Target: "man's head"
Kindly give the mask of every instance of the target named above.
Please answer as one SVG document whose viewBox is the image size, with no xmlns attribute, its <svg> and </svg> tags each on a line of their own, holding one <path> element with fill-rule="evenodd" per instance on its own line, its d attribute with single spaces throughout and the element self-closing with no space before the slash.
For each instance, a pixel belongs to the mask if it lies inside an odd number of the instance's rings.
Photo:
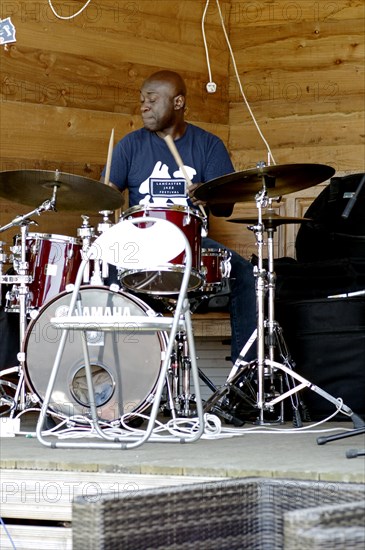
<svg viewBox="0 0 365 550">
<path fill-rule="evenodd" d="M 145 128 L 153 132 L 160 132 L 163 134 L 175 129 L 180 130 L 185 126 L 184 119 L 186 92 L 186 87 L 183 79 L 178 73 L 171 71 L 163 70 L 155 73 L 145 80 L 142 86 L 140 93 L 141 111 L 143 123 Z"/>
</svg>

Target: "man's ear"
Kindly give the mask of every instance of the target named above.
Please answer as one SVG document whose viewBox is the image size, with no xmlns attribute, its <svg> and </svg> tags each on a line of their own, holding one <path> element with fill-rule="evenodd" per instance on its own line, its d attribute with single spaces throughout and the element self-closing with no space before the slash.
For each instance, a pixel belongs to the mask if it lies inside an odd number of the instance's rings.
<svg viewBox="0 0 365 550">
<path fill-rule="evenodd" d="M 185 98 L 184 96 L 180 94 L 180 95 L 174 97 L 174 109 L 177 110 L 184 109 L 185 103 Z"/>
</svg>

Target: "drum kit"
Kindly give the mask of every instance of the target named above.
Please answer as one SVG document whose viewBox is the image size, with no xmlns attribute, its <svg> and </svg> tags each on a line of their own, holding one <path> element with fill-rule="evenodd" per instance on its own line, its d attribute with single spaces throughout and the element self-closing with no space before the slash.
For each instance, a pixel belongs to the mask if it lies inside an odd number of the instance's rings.
<svg viewBox="0 0 365 550">
<path fill-rule="evenodd" d="M 83 256 L 96 237 L 114 225 L 110 218 L 122 203 L 122 195 L 112 186 L 79 176 L 49 171 L 27 170 L 0 172 L 0 195 L 21 204 L 36 206 L 34 210 L 16 218 L 0 228 L 0 233 L 18 228 L 8 255 L 0 244 L 0 287 L 3 300 L 2 308 L 6 314 L 19 316 L 19 365 L 5 369 L 0 373 L 1 411 L 12 416 L 19 410 L 25 410 L 43 399 L 58 341 L 58 333 L 50 326 L 50 319 L 65 309 Z M 98 398 L 108 421 L 116 420 L 121 412 L 140 413 L 150 405 L 166 347 L 167 336 L 163 333 L 143 334 L 141 346 L 131 348 L 127 353 L 122 338 L 90 331 L 88 337 Z M 184 259 L 181 254 L 167 265 L 142 272 L 133 270 L 118 271 L 114 278 L 109 265 L 94 263 L 90 271 L 85 271 L 82 292 L 84 306 L 94 312 L 111 306 L 129 314 L 150 316 L 153 312 L 148 301 L 168 312 L 174 307 L 174 295 L 180 287 L 184 269 Z M 218 293 L 230 271 L 229 254 L 223 249 L 201 249 L 201 237 L 206 229 L 206 220 L 201 212 L 187 207 L 174 205 L 167 207 L 137 206 L 124 211 L 118 221 L 146 216 L 163 218 L 178 226 L 188 239 L 193 254 L 193 266 L 189 289 L 199 301 Z M 62 359 L 62 374 L 56 388 L 57 401 L 50 412 L 66 417 L 80 415 L 87 405 L 84 398 L 85 382 L 81 351 L 74 341 L 67 346 Z M 76 237 L 28 231 L 34 216 L 46 211 L 95 211 L 99 206 L 102 219 L 96 229 L 90 225 L 88 216 L 84 214 Z M 189 357 L 185 335 L 178 334 L 171 376 L 172 397 L 166 407 L 170 409 L 172 402 L 178 415 L 190 416 L 191 399 L 188 373 Z M 120 388 L 120 381 L 123 374 L 123 393 Z"/>
<path fill-rule="evenodd" d="M 71 286 L 74 281 L 84 253 L 96 237 L 115 224 L 109 217 L 121 206 L 121 193 L 113 186 L 80 176 L 50 171 L 25 170 L 0 172 L 0 195 L 20 204 L 36 206 L 31 212 L 17 217 L 0 229 L 0 233 L 19 226 L 21 232 L 15 236 L 10 257 L 0 248 L 0 284 L 6 288 L 4 309 L 7 313 L 19 313 L 19 364 L 0 373 L 1 408 L 8 404 L 11 417 L 18 410 L 24 410 L 43 399 L 59 339 L 58 331 L 51 326 L 50 319 L 61 314 L 68 304 Z M 257 310 L 257 328 L 242 350 L 223 387 L 218 388 L 201 372 L 201 378 L 214 392 L 205 404 L 205 412 L 211 411 L 228 418 L 232 416 L 227 407 L 227 395 L 232 393 L 245 399 L 244 383 L 249 379 L 255 378 L 253 406 L 259 414 L 258 423 L 266 423 L 264 413 L 289 395 L 292 400 L 298 391 L 293 377 L 305 385 L 302 378 L 295 374 L 274 316 L 275 284 L 273 253 L 273 237 L 280 224 L 305 222 L 304 218 L 278 216 L 272 208 L 272 203 L 284 194 L 298 191 L 325 181 L 334 174 L 334 169 L 326 165 L 299 164 L 268 167 L 260 163 L 256 169 L 233 173 L 199 185 L 195 193 L 196 198 L 207 202 L 212 211 L 221 207 L 227 212 L 237 203 L 255 200 L 258 216 L 227 220 L 234 223 L 248 225 L 255 235 L 258 251 L 258 264 L 255 269 Z M 100 333 L 96 330 L 88 332 L 88 343 L 91 355 L 96 396 L 107 422 L 117 421 L 122 411 L 137 414 L 148 408 L 152 400 L 166 345 L 165 334 L 144 334 L 139 346 L 127 354 L 118 333 Z M 170 308 L 179 287 L 184 269 L 184 257 L 177 257 L 166 266 L 153 266 L 147 271 L 129 270 L 117 271 L 117 283 L 107 286 L 110 279 L 109 267 L 95 262 L 90 271 L 86 273 L 81 291 L 84 303 L 90 312 L 116 308 L 137 315 L 152 315 L 148 299 L 165 300 Z M 193 296 L 199 294 L 202 298 L 218 292 L 230 276 L 229 254 L 225 249 L 201 249 L 201 237 L 206 228 L 206 220 L 200 211 L 186 207 L 139 205 L 123 212 L 118 221 L 145 216 L 164 218 L 178 226 L 188 239 L 193 255 L 193 267 L 189 288 Z M 82 416 L 87 408 L 84 371 L 81 352 L 75 342 L 69 342 L 62 359 L 62 373 L 55 389 L 56 398 L 49 413 L 63 417 Z M 184 334 L 179 334 L 171 364 L 171 378 L 166 385 L 169 392 L 164 413 L 191 416 L 194 397 L 190 394 L 189 373 L 189 352 Z M 95 232 L 85 213 L 76 237 L 29 232 L 32 216 L 47 211 L 80 211 L 80 204 L 83 212 L 98 210 L 103 217 Z M 7 376 L 15 373 L 19 377 L 11 400 L 5 390 Z M 255 342 L 257 347 L 257 360 L 250 363 L 245 362 L 245 354 Z M 264 232 L 267 232 L 268 270 L 263 267 Z M 275 363 L 275 353 L 278 346 L 285 365 Z M 321 390 L 317 390 L 326 398 L 337 404 L 336 400 Z M 13 269 L 3 273 L 10 260 Z M 274 384 L 277 378 L 280 382 L 279 391 Z M 274 392 L 267 391 L 267 381 Z M 123 393 L 120 387 L 123 375 Z M 278 421 L 284 421 L 282 412 Z"/>
</svg>

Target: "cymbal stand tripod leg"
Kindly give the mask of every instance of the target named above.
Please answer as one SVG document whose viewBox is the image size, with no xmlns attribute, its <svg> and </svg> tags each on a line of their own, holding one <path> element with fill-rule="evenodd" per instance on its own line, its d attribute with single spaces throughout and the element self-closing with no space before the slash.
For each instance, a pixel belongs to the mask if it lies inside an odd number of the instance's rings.
<svg viewBox="0 0 365 550">
<path fill-rule="evenodd" d="M 206 402 L 203 408 L 205 412 L 210 410 L 217 411 L 221 414 L 222 410 L 218 403 L 223 404 L 223 409 L 229 409 L 229 404 L 224 402 L 224 397 L 228 394 L 230 390 L 235 388 L 235 384 L 239 379 L 242 374 L 246 379 L 251 378 L 253 365 L 257 370 L 257 384 L 256 401 L 255 406 L 259 409 L 260 413 L 259 423 L 264 423 L 264 380 L 265 358 L 265 303 L 266 279 L 266 271 L 263 266 L 264 228 L 262 221 L 262 209 L 267 203 L 266 191 L 265 187 L 256 196 L 256 204 L 258 211 L 258 223 L 251 228 L 255 234 L 258 251 L 258 264 L 254 270 L 256 294 L 257 324 L 256 328 L 242 349 L 231 370 L 224 385 L 215 392 Z M 255 362 L 248 363 L 244 360 L 246 353 L 256 340 L 257 358 Z"/>
<path fill-rule="evenodd" d="M 256 280 L 257 327 L 241 351 L 224 385 L 212 395 L 205 405 L 205 410 L 211 410 L 222 411 L 222 406 L 234 416 L 235 411 L 224 398 L 232 389 L 243 403 L 259 411 L 259 416 L 255 422 L 260 425 L 268 424 L 265 418 L 265 412 L 273 413 L 273 403 L 268 404 L 269 398 L 276 398 L 284 393 L 284 380 L 289 392 L 293 408 L 295 424 L 298 428 L 301 424 L 298 403 L 294 381 L 289 377 L 287 372 L 283 374 L 276 368 L 272 367 L 277 347 L 287 368 L 291 369 L 293 365 L 279 326 L 275 319 L 275 314 L 274 310 L 276 277 L 274 269 L 274 247 L 273 238 L 274 228 L 265 228 L 262 219 L 262 209 L 271 203 L 273 199 L 268 199 L 264 180 L 263 188 L 256 196 L 256 204 L 258 212 L 258 223 L 248 228 L 254 232 L 258 251 L 258 262 L 254 272 Z M 256 340 L 257 350 L 257 359 L 249 363 L 245 362 L 244 358 L 248 350 Z M 268 233 L 267 245 L 268 249 L 268 271 L 264 267 L 263 263 L 264 251 L 264 233 L 266 229 Z M 280 403 L 280 414 L 275 422 L 284 423 L 284 402 L 279 399 L 276 403 Z M 267 304 L 267 318 L 265 317 L 266 309 L 266 294 L 268 295 Z M 274 383 L 279 382 L 279 391 Z M 255 381 L 256 386 L 251 382 Z M 254 399 L 255 386 L 256 394 Z"/>
<path fill-rule="evenodd" d="M 58 184 L 55 182 L 51 199 L 45 201 L 39 206 L 30 212 L 16 217 L 9 223 L 4 226 L 0 227 L 0 233 L 16 226 L 20 226 L 21 232 L 21 258 L 17 270 L 17 275 L 7 277 L 19 284 L 19 289 L 17 293 L 17 297 L 19 302 L 19 335 L 20 347 L 23 346 L 25 334 L 27 326 L 27 303 L 29 296 L 29 289 L 28 285 L 32 280 L 29 276 L 29 266 L 26 260 L 26 241 L 29 224 L 33 223 L 30 217 L 34 214 L 40 215 L 43 211 L 56 210 L 56 201 Z M 18 356 L 19 365 L 11 369 L 7 369 L 7 373 L 11 373 L 18 372 L 19 378 L 14 399 L 15 406 L 12 409 L 10 415 L 14 416 L 16 410 L 23 410 L 27 407 L 26 398 L 26 392 L 24 372 L 24 367 L 25 361 L 24 352 L 19 351 Z"/>
<path fill-rule="evenodd" d="M 267 306 L 267 319 L 266 323 L 267 329 L 267 356 L 270 361 L 275 361 L 275 352 L 278 350 L 283 361 L 290 368 L 295 368 L 295 364 L 292 360 L 282 333 L 282 330 L 275 318 L 275 302 L 276 274 L 274 268 L 274 234 L 276 230 L 275 226 L 266 226 L 267 238 L 268 261 L 267 282 L 268 293 Z M 289 389 L 293 382 L 285 373 L 284 377 L 280 372 L 269 369 L 273 387 L 274 387 L 274 378 L 279 376 L 280 384 L 279 394 L 284 394 L 284 382 Z M 297 393 L 290 396 L 293 413 L 295 426 L 300 428 L 302 422 L 299 411 L 299 401 Z M 280 410 L 279 421 L 284 423 L 284 401 L 281 401 Z"/>
<path fill-rule="evenodd" d="M 274 301 L 275 279 L 273 264 L 273 247 L 272 238 L 269 246 L 272 247 L 269 253 L 271 263 L 269 269 L 271 277 L 269 280 L 270 304 L 269 321 L 266 325 L 264 315 L 264 296 L 265 286 L 263 282 L 268 279 L 263 268 L 263 248 L 262 244 L 263 240 L 263 229 L 261 209 L 262 205 L 259 196 L 256 200 L 259 214 L 258 218 L 259 222 L 254 228 L 258 245 L 258 268 L 256 274 L 258 278 L 257 289 L 258 316 L 257 331 L 257 348 L 258 352 L 257 365 L 257 381 L 258 387 L 257 402 L 257 406 L 260 410 L 259 424 L 264 424 L 264 410 L 270 410 L 276 405 L 281 403 L 288 397 L 297 400 L 297 393 L 306 387 L 313 391 L 333 404 L 342 412 L 350 418 L 357 429 L 365 425 L 364 421 L 339 399 L 337 399 L 327 392 L 316 386 L 293 370 L 289 360 L 289 355 L 283 358 L 285 364 L 276 362 L 273 358 L 275 346 L 274 345 L 275 340 L 273 336 L 278 334 L 278 326 L 274 319 Z M 264 374 L 268 371 L 278 373 L 284 372 L 286 378 L 288 389 L 279 395 L 270 400 L 265 398 L 264 393 Z M 269 357 L 265 359 L 265 329 L 268 324 L 270 333 L 268 339 L 269 347 Z M 263 188 L 263 195 L 266 195 L 266 190 Z"/>
<path fill-rule="evenodd" d="M 25 220 L 20 224 L 21 236 L 21 258 L 17 269 L 20 279 L 19 289 L 17 295 L 19 306 L 19 336 L 20 348 L 23 343 L 27 325 L 27 302 L 29 295 L 29 290 L 27 282 L 28 272 L 28 264 L 26 260 L 26 239 L 28 231 L 29 220 Z M 20 364 L 12 369 L 12 372 L 17 372 L 19 376 L 17 387 L 14 397 L 15 406 L 10 413 L 10 417 L 14 416 L 17 410 L 23 411 L 26 406 L 26 392 L 24 374 L 24 363 L 23 352 L 19 351 L 17 357 Z"/>
<path fill-rule="evenodd" d="M 262 209 L 266 204 L 266 191 L 265 188 L 256 196 L 256 204 L 258 212 L 258 224 L 253 227 L 255 234 L 257 244 L 258 256 L 258 264 L 255 271 L 256 281 L 257 315 L 257 331 L 256 335 L 257 341 L 257 359 L 256 363 L 257 369 L 257 406 L 260 412 L 259 423 L 264 423 L 264 378 L 265 344 L 265 300 L 266 282 L 267 278 L 263 263 L 264 233 L 264 226 L 262 222 Z"/>
</svg>

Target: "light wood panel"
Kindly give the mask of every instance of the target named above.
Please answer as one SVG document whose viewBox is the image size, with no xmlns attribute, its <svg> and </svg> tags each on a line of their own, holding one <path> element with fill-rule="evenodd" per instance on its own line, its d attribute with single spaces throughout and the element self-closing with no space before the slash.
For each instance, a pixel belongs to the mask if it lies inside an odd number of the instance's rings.
<svg viewBox="0 0 365 550">
<path fill-rule="evenodd" d="M 301 162 L 324 163 L 329 164 L 337 170 L 364 170 L 364 6 L 362 2 L 346 0 L 330 3 L 318 2 L 312 3 L 305 0 L 290 3 L 283 1 L 253 3 L 249 6 L 233 0 L 230 20 L 231 40 L 242 86 L 259 125 L 272 150 L 276 163 Z M 255 127 L 241 96 L 236 76 L 231 67 L 230 88 L 230 135 L 229 144 L 236 168 L 241 169 L 254 166 L 260 160 L 267 160 L 266 148 Z"/>
<path fill-rule="evenodd" d="M 205 89 L 208 73 L 200 23 L 206 0 L 159 0 L 153 1 L 94 0 L 81 15 L 70 21 L 61 21 L 52 14 L 47 2 L 13 0 L 2 4 L 1 18 L 11 16 L 17 31 L 17 43 L 0 49 L 1 77 L 1 170 L 24 169 L 59 170 L 98 179 L 106 158 L 111 128 L 115 128 L 116 140 L 140 125 L 139 108 L 139 87 L 150 72 L 168 67 L 182 73 L 188 85 L 188 120 L 219 135 L 228 146 L 236 170 L 253 168 L 259 160 L 267 160 L 267 151 L 242 100 L 219 18 L 216 2 L 212 1 L 207 11 L 205 27 L 213 78 L 218 86 L 216 94 L 207 94 Z M 228 0 L 219 2 L 236 60 L 241 82 L 254 113 L 278 164 L 304 162 L 329 164 L 339 171 L 364 171 L 364 0 L 309 1 L 265 0 L 249 2 Z M 210 236 L 248 256 L 256 249 L 252 233 L 222 219 L 211 217 Z M 79 215 L 59 213 L 41 221 L 42 230 L 74 235 L 79 222 Z M 13 203 L 10 196 L 0 199 L 0 223 L 7 223 L 16 212 L 24 213 L 28 208 Z M 56 4 L 62 15 L 74 13 L 84 2 L 66 0 Z M 252 215 L 256 211 L 253 197 L 252 202 L 236 206 L 233 215 Z M 282 242 L 276 252 L 285 251 Z M 280 238 L 286 238 L 282 230 Z"/>
<path fill-rule="evenodd" d="M 300 82 L 297 75 L 288 69 L 278 69 L 273 72 L 271 68 L 267 68 L 262 71 L 258 70 L 252 70 L 249 75 L 241 77 L 241 84 L 251 107 L 261 123 L 267 118 L 286 117 L 304 115 L 318 115 L 330 113 L 342 113 L 363 112 L 364 102 L 364 82 L 365 74 L 364 67 L 359 64 L 341 66 L 341 81 L 336 80 L 337 74 L 332 69 L 306 70 L 301 71 Z M 245 122 L 250 119 L 249 113 L 242 97 L 236 77 L 232 76 L 229 82 L 229 91 L 231 108 L 230 117 L 231 124 L 235 124 Z"/>
<path fill-rule="evenodd" d="M 1 100 L 92 110 L 108 113 L 120 113 L 139 116 L 139 90 L 143 81 L 153 72 L 160 69 L 162 65 L 144 65 L 128 62 L 107 62 L 101 57 L 87 58 L 69 53 L 54 53 L 51 60 L 40 51 L 27 47 L 11 46 L 2 58 L 1 63 L 4 76 L 1 91 Z M 205 90 L 206 79 L 198 72 L 179 70 L 189 83 L 187 103 L 189 118 L 193 120 L 220 123 L 228 123 L 228 103 L 226 97 L 225 75 L 215 74 L 215 80 L 218 86 L 218 94 L 207 94 Z"/>
<path fill-rule="evenodd" d="M 105 113 L 91 110 L 54 107 L 46 105 L 38 105 L 8 101 L 2 104 L 1 130 L 2 140 L 2 159 L 17 159 L 18 154 L 23 159 L 38 161 L 47 160 L 53 162 L 57 161 L 67 163 L 74 166 L 72 173 L 80 173 L 80 168 L 97 162 L 102 167 L 106 161 L 111 129 L 115 127 L 115 142 L 127 133 L 141 126 L 140 116 L 132 116 L 121 113 Z M 228 136 L 228 127 L 224 125 L 204 123 L 199 125 L 211 131 L 227 142 Z"/>
<path fill-rule="evenodd" d="M 260 27 L 269 28 L 278 25 L 294 25 L 302 21 L 306 21 L 320 23 L 342 21 L 349 19 L 356 19 L 363 8 L 363 4 L 362 0 L 355 0 L 315 1 L 299 0 L 295 1 L 279 0 L 265 0 L 254 2 L 241 2 L 238 0 L 232 0 L 230 12 L 230 29 L 245 29 L 252 28 L 261 30 Z"/>
</svg>

